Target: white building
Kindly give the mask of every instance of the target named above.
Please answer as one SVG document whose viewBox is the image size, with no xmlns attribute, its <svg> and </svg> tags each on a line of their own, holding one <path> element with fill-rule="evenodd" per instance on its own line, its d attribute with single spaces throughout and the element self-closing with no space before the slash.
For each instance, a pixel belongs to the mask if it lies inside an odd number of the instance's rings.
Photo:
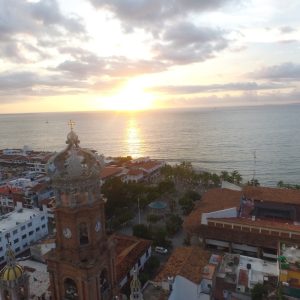
<svg viewBox="0 0 300 300">
<path fill-rule="evenodd" d="M 164 290 L 169 292 L 169 300 L 178 300 L 182 299 L 197 300 L 209 300 L 212 292 L 217 267 L 221 258 L 216 255 L 211 256 L 209 252 L 197 247 L 178 247 L 173 252 L 169 259 L 154 280 L 155 284 Z"/>
<path fill-rule="evenodd" d="M 34 243 L 44 237 L 48 234 L 48 221 L 46 208 L 43 208 L 43 211 L 32 209 L 23 208 L 21 203 L 18 203 L 16 209 L 13 211 L 4 215 L 0 216 L 0 264 L 5 263 L 5 253 L 7 244 L 6 237 L 8 235 L 13 249 L 17 255 L 29 249 L 30 245 Z"/>
</svg>

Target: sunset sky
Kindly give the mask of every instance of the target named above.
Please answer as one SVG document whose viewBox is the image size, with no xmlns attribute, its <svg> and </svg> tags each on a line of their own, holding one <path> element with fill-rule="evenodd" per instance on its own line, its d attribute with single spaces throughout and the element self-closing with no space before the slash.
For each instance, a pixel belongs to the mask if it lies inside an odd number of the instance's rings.
<svg viewBox="0 0 300 300">
<path fill-rule="evenodd" d="M 49 111 L 134 110 L 160 108 L 208 107 L 300 103 L 300 0 L 294 0 L 80 0 L 0 0 L 0 113 L 38 112 Z"/>
</svg>

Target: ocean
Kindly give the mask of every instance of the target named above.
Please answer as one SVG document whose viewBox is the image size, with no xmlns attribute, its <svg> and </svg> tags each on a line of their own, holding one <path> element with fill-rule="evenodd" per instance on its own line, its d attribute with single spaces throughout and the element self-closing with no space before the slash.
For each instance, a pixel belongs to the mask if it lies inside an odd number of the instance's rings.
<svg viewBox="0 0 300 300">
<path fill-rule="evenodd" d="M 134 157 L 147 156 L 158 159 L 163 159 L 172 163 L 185 160 L 193 163 L 195 168 L 218 172 L 225 170 L 231 171 L 236 169 L 241 173 L 245 181 L 251 179 L 254 174 L 261 184 L 268 186 L 275 186 L 278 181 L 282 180 L 287 183 L 300 183 L 300 105 L 288 105 L 284 106 L 274 106 L 231 108 L 177 110 L 169 110 L 138 112 L 91 112 L 16 114 L 0 115 L 0 148 L 22 148 L 25 144 L 35 150 L 43 150 L 58 151 L 65 147 L 66 136 L 69 130 L 68 123 L 70 119 L 76 121 L 75 129 L 81 141 L 81 146 L 95 149 L 106 156 L 125 156 L 130 155 Z"/>
</svg>

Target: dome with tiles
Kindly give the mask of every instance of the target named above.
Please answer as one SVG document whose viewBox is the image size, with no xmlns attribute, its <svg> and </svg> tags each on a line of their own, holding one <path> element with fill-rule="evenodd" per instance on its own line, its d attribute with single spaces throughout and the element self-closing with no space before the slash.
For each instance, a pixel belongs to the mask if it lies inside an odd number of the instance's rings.
<svg viewBox="0 0 300 300">
<path fill-rule="evenodd" d="M 0 272 L 0 279 L 4 281 L 12 281 L 16 280 L 21 277 L 24 273 L 24 270 L 22 266 L 18 264 L 17 264 L 14 252 L 11 247 L 10 243 L 8 243 L 6 253 L 7 264 L 6 265 Z"/>
<path fill-rule="evenodd" d="M 101 163 L 96 157 L 94 153 L 89 150 L 81 148 L 79 145 L 80 141 L 76 133 L 72 129 L 67 136 L 67 142 L 66 140 L 67 147 L 62 151 L 56 154 L 48 161 L 47 168 L 47 172 L 53 182 L 81 181 L 86 179 L 99 178 L 101 167 Z"/>
<path fill-rule="evenodd" d="M 19 278 L 23 275 L 24 271 L 23 267 L 17 264 L 13 266 L 10 266 L 8 265 L 3 268 L 0 275 L 1 280 L 9 281 L 13 281 L 18 279 Z"/>
</svg>

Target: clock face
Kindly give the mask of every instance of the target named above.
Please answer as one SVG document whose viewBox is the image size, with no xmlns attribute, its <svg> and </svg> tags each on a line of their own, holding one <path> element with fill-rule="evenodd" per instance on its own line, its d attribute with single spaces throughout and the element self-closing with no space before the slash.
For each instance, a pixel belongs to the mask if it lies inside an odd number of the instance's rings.
<svg viewBox="0 0 300 300">
<path fill-rule="evenodd" d="M 63 234 L 65 238 L 70 239 L 72 236 L 71 230 L 70 229 L 66 227 L 66 228 L 63 229 Z"/>
<path fill-rule="evenodd" d="M 100 221 L 98 220 L 96 223 L 95 227 L 95 231 L 98 232 L 100 231 L 102 226 Z"/>
</svg>

